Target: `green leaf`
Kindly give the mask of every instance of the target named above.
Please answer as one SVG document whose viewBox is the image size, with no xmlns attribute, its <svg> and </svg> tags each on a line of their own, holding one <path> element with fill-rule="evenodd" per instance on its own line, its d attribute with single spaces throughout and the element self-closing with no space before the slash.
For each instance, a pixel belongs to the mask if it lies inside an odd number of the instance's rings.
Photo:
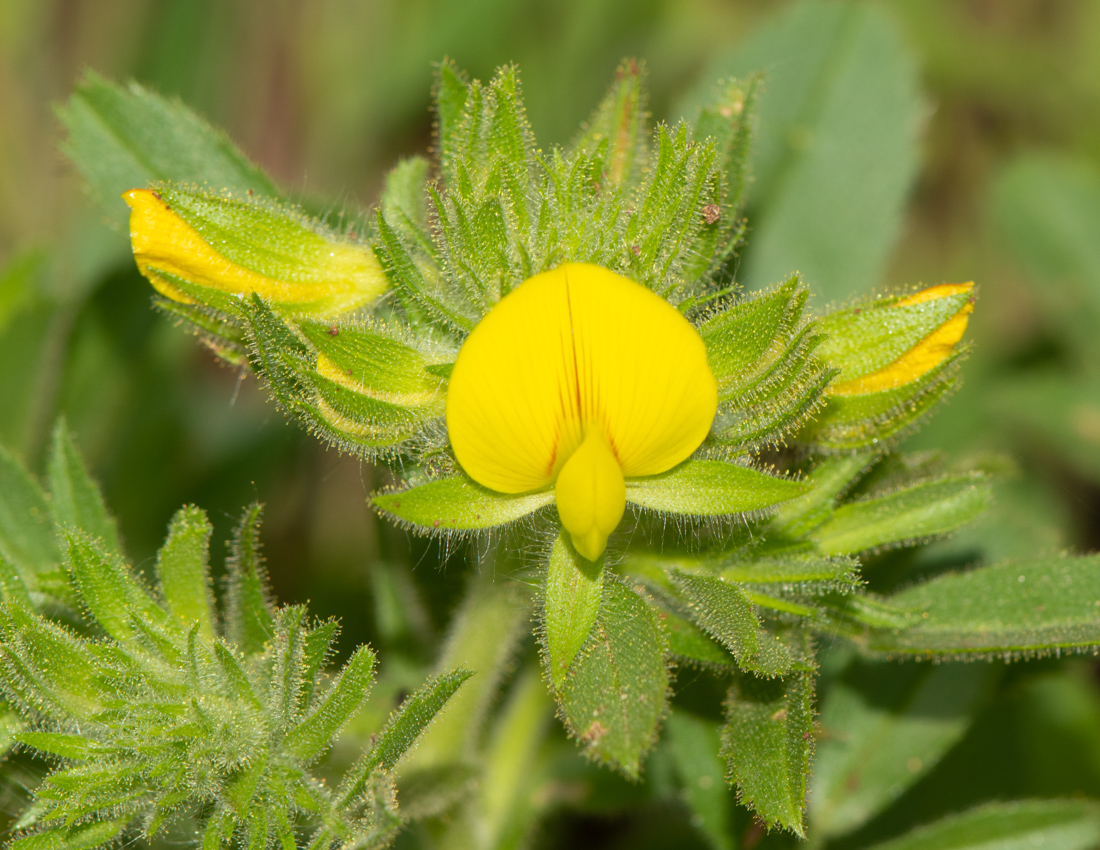
<svg viewBox="0 0 1100 850">
<path fill-rule="evenodd" d="M 972 665 L 909 665 L 856 663 L 829 690 L 820 708 L 819 723 L 825 732 L 815 754 L 813 777 L 810 782 L 809 811 L 812 828 L 827 838 L 843 834 L 862 826 L 928 773 L 966 733 L 996 674 L 995 667 Z"/>
<path fill-rule="evenodd" d="M 805 494 L 787 502 L 780 507 L 770 525 L 774 528 L 792 536 L 803 536 L 830 516 L 835 502 L 869 467 L 875 456 L 869 452 L 858 452 L 852 454 L 822 458 L 804 480 L 810 489 Z"/>
<path fill-rule="evenodd" d="M 107 548 L 121 552 L 116 523 L 108 511 L 99 488 L 90 476 L 64 419 L 60 419 L 55 426 L 48 469 L 52 514 L 56 523 L 80 528 L 103 541 Z"/>
<path fill-rule="evenodd" d="M 8 846 L 13 850 L 90 850 L 110 843 L 116 840 L 128 823 L 127 819 L 97 821 L 70 827 L 61 826 L 18 838 Z"/>
<path fill-rule="evenodd" d="M 428 218 L 426 186 L 430 164 L 427 159 L 418 156 L 400 161 L 388 174 L 380 201 L 380 209 L 404 239 L 409 240 L 431 254 L 435 250 Z"/>
<path fill-rule="evenodd" d="M 483 487 L 461 473 L 452 477 L 430 482 L 407 490 L 373 495 L 372 502 L 380 511 L 420 531 L 466 531 L 496 527 L 513 522 L 551 504 L 554 498 L 552 490 L 515 495 L 498 493 Z"/>
<path fill-rule="evenodd" d="M 375 653 L 366 646 L 358 648 L 346 664 L 328 695 L 315 711 L 287 734 L 283 744 L 287 751 L 302 763 L 307 763 L 315 759 L 330 746 L 342 727 L 358 708 L 369 692 L 374 680 Z"/>
<path fill-rule="evenodd" d="M 235 532 L 227 565 L 228 577 L 226 608 L 226 627 L 228 639 L 243 652 L 252 655 L 261 653 L 274 633 L 273 608 L 267 594 L 266 579 L 259 537 L 263 506 L 255 502 L 244 512 Z"/>
<path fill-rule="evenodd" d="M 171 520 L 166 541 L 158 553 L 156 567 L 161 589 L 169 610 L 188 629 L 197 623 L 203 637 L 208 641 L 213 640 L 213 601 L 211 593 L 208 559 L 209 543 L 212 528 L 204 512 L 195 506 L 187 506 L 180 509 Z"/>
<path fill-rule="evenodd" d="M 693 461 L 689 460 L 660 475 L 628 479 L 626 483 L 626 501 L 654 511 L 699 516 L 718 516 L 762 510 L 802 494 L 807 489 L 799 482 L 773 477 L 747 467 L 713 460 Z"/>
<path fill-rule="evenodd" d="M 0 599 L 4 602 L 14 602 L 32 611 L 35 607 L 32 602 L 27 587 L 15 566 L 0 552 Z"/>
<path fill-rule="evenodd" d="M 1090 800 L 1023 800 L 1018 802 L 990 803 L 922 826 L 903 836 L 873 846 L 871 850 L 995 850 L 1025 850 L 1040 846 L 1047 850 L 1087 850 L 1100 843 L 1100 806 Z"/>
<path fill-rule="evenodd" d="M 385 728 L 377 737 L 372 747 L 347 774 L 338 796 L 344 806 L 362 791 L 371 775 L 377 769 L 391 771 L 397 766 L 463 683 L 473 675 L 470 671 L 460 669 L 433 677 L 420 687 L 392 713 Z"/>
<path fill-rule="evenodd" d="M 542 636 L 545 643 L 545 659 L 553 687 L 560 692 L 572 664 L 590 634 L 597 617 L 603 592 L 604 576 L 604 558 L 595 563 L 578 556 L 567 535 L 563 532 L 557 536 L 550 555 L 543 602 Z"/>
<path fill-rule="evenodd" d="M 674 571 L 671 575 L 672 584 L 681 591 L 691 608 L 697 623 L 732 652 L 741 668 L 767 677 L 782 676 L 790 670 L 794 662 L 788 649 L 772 635 L 762 629 L 751 602 L 745 591 L 735 584 L 713 576 Z"/>
<path fill-rule="evenodd" d="M 103 750 L 96 747 L 92 741 L 80 736 L 41 732 L 20 732 L 17 737 L 18 741 L 43 753 L 65 759 L 84 760 Z"/>
<path fill-rule="evenodd" d="M 734 850 L 731 796 L 724 780 L 725 767 L 720 757 L 721 735 L 717 723 L 680 711 L 673 711 L 666 723 L 670 751 L 682 786 L 682 795 L 693 815 L 692 823 L 703 835 L 714 850 Z"/>
<path fill-rule="evenodd" d="M 826 302 L 869 290 L 879 281 L 901 225 L 903 208 L 918 164 L 918 130 L 923 113 L 916 64 L 888 10 L 875 5 L 807 1 L 789 7 L 756 31 L 741 46 L 714 61 L 703 76 L 708 82 L 723 77 L 743 77 L 760 69 L 766 72 L 753 160 L 754 181 L 748 203 L 753 232 L 741 276 L 750 288 L 760 288 L 784 277 L 799 268 Z M 866 191 L 852 192 L 852 186 L 865 187 Z"/>
<path fill-rule="evenodd" d="M 970 522 L 987 509 L 992 501 L 991 486 L 987 477 L 979 474 L 942 478 L 880 496 L 849 503 L 836 508 L 831 517 L 815 529 L 810 536 L 826 554 L 853 553 L 914 542 L 920 539 L 951 532 Z"/>
<path fill-rule="evenodd" d="M 40 487 L 21 463 L 2 446 L 0 446 L 0 551 L 19 571 L 25 583 L 32 587 L 36 586 L 34 579 L 35 574 L 49 569 L 58 562 L 59 557 L 53 532 L 49 505 Z"/>
<path fill-rule="evenodd" d="M 726 724 L 723 729 L 723 753 L 728 765 L 727 779 L 738 786 L 740 801 L 753 809 L 759 818 L 769 825 L 774 824 L 792 831 L 800 837 L 804 837 L 803 810 L 814 740 L 813 717 L 814 674 L 801 670 L 784 679 L 767 680 L 742 675 L 731 690 L 726 705 Z"/>
<path fill-rule="evenodd" d="M 666 710 L 669 680 L 665 659 L 667 644 L 656 613 L 646 601 L 618 581 L 607 579 L 597 619 L 581 652 L 574 661 L 559 700 L 562 717 L 571 736 L 577 739 L 586 755 L 598 762 L 611 764 L 630 779 L 636 780 L 640 777 L 641 761 L 656 739 L 658 725 Z"/>
<path fill-rule="evenodd" d="M 159 181 L 175 181 L 274 198 L 280 193 L 262 171 L 250 162 L 222 132 L 218 132 L 178 101 L 166 100 L 133 82 L 122 87 L 89 71 L 58 114 L 69 135 L 62 148 L 84 176 L 96 200 L 120 224 L 125 223 L 127 211 L 119 196 L 128 189 L 148 187 Z"/>
<path fill-rule="evenodd" d="M 863 643 L 869 651 L 880 654 L 932 658 L 1018 657 L 1100 648 L 1100 555 L 1081 557 L 1057 557 L 1017 563 L 1004 563 L 960 573 L 943 575 L 891 596 L 887 601 L 893 605 L 914 612 L 915 625 L 907 629 L 870 632 Z"/>
</svg>

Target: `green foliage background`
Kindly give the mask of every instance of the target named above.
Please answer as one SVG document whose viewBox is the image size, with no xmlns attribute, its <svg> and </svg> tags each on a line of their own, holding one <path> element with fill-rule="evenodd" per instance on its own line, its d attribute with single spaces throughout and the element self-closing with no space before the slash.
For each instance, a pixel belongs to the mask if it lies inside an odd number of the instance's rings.
<svg viewBox="0 0 1100 850">
<path fill-rule="evenodd" d="M 993 510 L 961 533 L 923 548 L 883 553 L 866 573 L 881 592 L 947 566 L 1092 550 L 1100 543 L 1100 146 L 1100 7 L 1090 2 L 902 0 L 847 6 L 701 0 L 566 2 L 284 2 L 7 0 L 0 9 L 0 441 L 41 470 L 55 416 L 64 413 L 116 517 L 135 564 L 148 568 L 179 504 L 202 504 L 214 522 L 215 565 L 242 505 L 266 501 L 268 566 L 277 598 L 343 619 L 342 651 L 368 641 L 413 683 L 432 660 L 465 581 L 466 566 L 458 556 L 440 568 L 438 550 L 376 519 L 363 498 L 386 474 L 325 449 L 277 412 L 251 379 L 240 380 L 149 306 L 150 291 L 129 258 L 123 202 L 111 218 L 82 197 L 79 180 L 57 151 L 61 135 L 50 105 L 64 101 L 85 67 L 182 97 L 302 199 L 343 198 L 351 209 L 375 201 L 384 172 L 402 155 L 427 151 L 431 63 L 447 56 L 482 80 L 507 61 L 520 65 L 531 124 L 543 143 L 565 142 L 597 102 L 622 55 L 645 59 L 656 119 L 690 114 L 696 87 L 720 75 L 767 71 L 747 212 L 752 230 L 738 276 L 751 286 L 773 284 L 798 267 L 824 304 L 879 287 L 976 279 L 981 289 L 963 387 L 904 448 L 949 448 L 950 463 L 1005 452 L 1014 466 L 998 479 Z M 829 740 L 820 742 L 810 819 L 837 848 L 862 847 L 987 800 L 1100 795 L 1100 685 L 1092 658 L 1010 665 L 849 667 L 837 656 L 823 674 L 831 686 L 819 722 L 839 736 L 875 728 L 864 752 L 831 757 Z M 659 846 L 720 833 L 705 823 L 694 833 L 672 778 L 685 751 L 714 752 L 709 729 L 678 720 L 667 731 L 677 747 L 654 753 L 642 788 L 584 767 L 563 743 L 558 781 L 588 787 L 581 804 L 547 823 L 544 846 Z M 677 686 L 688 701 L 708 684 L 684 671 Z M 759 838 L 742 812 L 732 833 L 747 846 Z M 4 788 L 12 811 L 21 795 L 18 767 Z M 687 795 L 728 794 L 718 782 L 690 785 Z M 861 770 L 854 787 L 843 757 Z"/>
</svg>

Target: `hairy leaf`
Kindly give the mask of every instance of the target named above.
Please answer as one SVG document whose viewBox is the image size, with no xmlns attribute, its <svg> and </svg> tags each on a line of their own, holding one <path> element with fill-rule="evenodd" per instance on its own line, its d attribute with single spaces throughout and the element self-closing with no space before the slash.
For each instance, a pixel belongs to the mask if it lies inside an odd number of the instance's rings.
<svg viewBox="0 0 1100 850">
<path fill-rule="evenodd" d="M 579 656 L 574 660 L 559 701 L 560 711 L 570 734 L 580 743 L 586 755 L 599 762 L 610 764 L 635 781 L 640 775 L 642 758 L 655 741 L 658 725 L 666 710 L 669 679 L 665 664 L 666 642 L 656 613 L 649 604 L 619 581 L 607 580 L 604 585 L 604 593 L 597 619 Z"/>
<path fill-rule="evenodd" d="M 914 613 L 915 625 L 908 629 L 872 631 L 863 643 L 871 652 L 893 656 L 904 655 L 928 658 L 1019 657 L 1100 647 L 1100 555 L 1077 557 L 1057 557 L 1018 563 L 1005 563 L 938 577 L 891 596 L 889 603 Z"/>
<path fill-rule="evenodd" d="M 546 648 L 546 661 L 554 689 L 561 689 L 575 657 L 585 643 L 596 620 L 603 592 L 604 574 L 603 557 L 597 564 L 579 557 L 565 533 L 559 533 L 550 555 L 543 602 L 543 636 Z"/>
<path fill-rule="evenodd" d="M 651 510 L 695 516 L 718 516 L 762 510 L 796 497 L 806 490 L 800 482 L 770 476 L 749 468 L 719 461 L 696 461 L 688 460 L 666 473 L 644 478 L 629 479 L 626 483 L 626 501 Z"/>
<path fill-rule="evenodd" d="M 110 550 L 121 551 L 116 523 L 106 508 L 101 492 L 89 474 L 66 423 L 62 418 L 55 426 L 48 467 L 52 514 L 57 523 L 82 529 L 94 537 L 99 537 Z"/>
<path fill-rule="evenodd" d="M 157 573 L 165 600 L 170 610 L 186 629 L 197 623 L 203 637 L 209 641 L 214 637 L 213 599 L 211 594 L 208 557 L 212 528 L 204 512 L 192 505 L 179 510 L 169 524 L 168 538 L 158 554 Z"/>
<path fill-rule="evenodd" d="M 419 530 L 427 531 L 470 530 L 496 527 L 516 521 L 552 503 L 553 491 L 514 495 L 498 493 L 485 488 L 460 473 L 455 476 L 431 482 L 403 491 L 375 495 L 371 500 L 378 509 Z"/>
</svg>

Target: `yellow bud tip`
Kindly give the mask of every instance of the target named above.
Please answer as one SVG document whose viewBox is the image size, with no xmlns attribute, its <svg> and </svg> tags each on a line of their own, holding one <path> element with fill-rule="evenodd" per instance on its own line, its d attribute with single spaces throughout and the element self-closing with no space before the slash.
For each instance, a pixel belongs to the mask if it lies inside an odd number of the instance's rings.
<svg viewBox="0 0 1100 850">
<path fill-rule="evenodd" d="M 504 298 L 474 329 L 460 351 L 450 378 L 446 416 L 450 441 L 461 466 L 476 482 L 499 492 L 522 493 L 554 486 L 561 519 L 581 554 L 593 560 L 603 552 L 608 537 L 622 517 L 625 504 L 624 478 L 661 474 L 689 457 L 708 434 L 717 409 L 717 385 L 708 365 L 704 343 L 690 323 L 664 299 L 642 285 L 592 264 L 566 264 L 527 280 Z"/>
<path fill-rule="evenodd" d="M 926 336 L 896 360 L 880 370 L 853 380 L 832 386 L 828 391 L 833 395 L 842 396 L 859 395 L 893 389 L 914 381 L 938 366 L 950 356 L 964 335 L 973 306 L 972 298 L 964 304 L 953 316 Z M 937 299 L 970 293 L 974 286 L 973 282 L 959 284 L 946 284 L 928 288 L 896 302 L 895 307 L 904 307 L 917 305 Z"/>
<path fill-rule="evenodd" d="M 577 552 L 589 560 L 596 561 L 605 550 L 609 536 L 619 524 L 625 510 L 625 482 L 622 471 L 600 426 L 592 426 L 587 429 L 585 440 L 563 465 L 556 482 L 555 495 L 559 516 L 564 527 L 570 534 Z"/>
</svg>

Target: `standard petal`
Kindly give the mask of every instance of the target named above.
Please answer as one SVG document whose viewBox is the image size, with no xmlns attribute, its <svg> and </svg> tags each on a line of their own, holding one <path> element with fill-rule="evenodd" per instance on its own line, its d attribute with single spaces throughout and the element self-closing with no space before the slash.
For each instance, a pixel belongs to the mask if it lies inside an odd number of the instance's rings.
<svg viewBox="0 0 1100 850">
<path fill-rule="evenodd" d="M 487 487 L 504 492 L 522 492 L 551 484 L 582 442 L 589 427 L 600 427 L 625 477 L 658 474 L 689 457 L 710 430 L 717 404 L 717 385 L 707 363 L 704 344 L 695 329 L 665 300 L 641 285 L 599 267 L 585 264 L 567 264 L 525 281 L 498 304 L 472 332 L 460 352 L 451 376 L 447 408 L 448 432 L 458 460 L 469 475 Z"/>
</svg>

